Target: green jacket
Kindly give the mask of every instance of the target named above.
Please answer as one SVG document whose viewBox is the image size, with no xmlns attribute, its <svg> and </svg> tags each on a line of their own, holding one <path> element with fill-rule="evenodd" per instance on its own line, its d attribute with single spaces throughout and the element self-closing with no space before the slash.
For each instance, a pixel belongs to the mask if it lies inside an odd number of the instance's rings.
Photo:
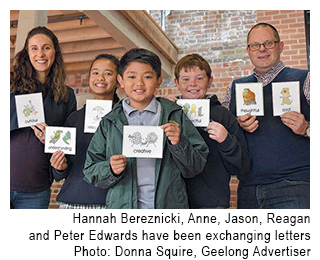
<svg viewBox="0 0 320 260">
<path fill-rule="evenodd" d="M 172 120 L 178 123 L 181 131 L 180 141 L 177 145 L 173 146 L 164 134 L 163 155 L 163 159 L 156 159 L 155 176 L 155 199 L 154 204 L 156 209 L 171 208 L 188 208 L 188 200 L 184 181 L 182 177 L 189 178 L 201 173 L 205 166 L 208 153 L 208 147 L 192 123 L 183 112 L 180 106 L 166 99 L 160 98 L 156 99 L 161 102 L 160 126 Z M 97 187 L 108 189 L 106 201 L 107 208 L 113 208 L 117 209 L 138 207 L 137 191 L 137 179 L 136 158 L 127 158 L 127 163 L 126 168 L 120 175 L 116 175 L 111 171 L 110 162 L 111 155 L 118 155 L 122 154 L 123 125 L 128 125 L 127 120 L 122 108 L 122 100 L 114 106 L 113 110 L 102 119 L 99 127 L 94 135 L 88 148 L 84 171 L 84 180 L 95 185 Z"/>
</svg>

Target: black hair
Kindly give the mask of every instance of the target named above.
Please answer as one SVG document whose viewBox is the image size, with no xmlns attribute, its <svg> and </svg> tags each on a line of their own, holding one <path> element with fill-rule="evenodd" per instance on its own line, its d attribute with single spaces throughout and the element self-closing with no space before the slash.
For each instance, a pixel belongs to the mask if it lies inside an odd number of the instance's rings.
<svg viewBox="0 0 320 260">
<path fill-rule="evenodd" d="M 147 64 L 149 64 L 156 73 L 158 79 L 161 75 L 161 61 L 159 57 L 154 53 L 148 50 L 141 48 L 135 48 L 128 51 L 124 54 L 120 60 L 119 73 L 122 77 L 125 70 L 129 64 L 130 63 L 135 61 L 137 62 L 141 62 Z"/>
<path fill-rule="evenodd" d="M 89 72 L 90 74 L 93 65 L 96 60 L 102 59 L 106 59 L 112 61 L 116 67 L 116 72 L 119 73 L 119 59 L 113 55 L 109 54 L 101 54 L 97 56 L 96 56 L 94 60 L 92 62 L 90 66 Z"/>
</svg>

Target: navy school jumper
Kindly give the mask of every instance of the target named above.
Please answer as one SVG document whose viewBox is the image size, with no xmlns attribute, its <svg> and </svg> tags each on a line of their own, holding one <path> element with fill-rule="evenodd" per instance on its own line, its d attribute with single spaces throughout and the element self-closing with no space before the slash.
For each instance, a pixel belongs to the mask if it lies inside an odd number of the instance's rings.
<svg viewBox="0 0 320 260">
<path fill-rule="evenodd" d="M 292 130 L 283 124 L 279 116 L 273 116 L 272 89 L 272 83 L 263 87 L 264 103 L 264 116 L 257 117 L 259 124 L 258 129 L 253 133 L 245 132 L 246 139 L 248 144 L 249 152 L 252 156 L 252 166 L 248 175 L 238 176 L 240 181 L 239 186 L 246 186 L 264 184 L 269 184 L 284 180 L 297 181 L 310 181 L 310 139 L 292 132 Z M 301 112 L 307 121 L 310 121 L 310 106 L 307 102 L 303 90 L 303 85 L 309 71 L 296 69 L 285 67 L 272 82 L 279 82 L 300 81 L 300 96 Z M 257 82 L 255 75 L 251 75 L 241 79 L 234 80 L 232 84 L 230 106 L 231 112 L 236 116 L 235 87 L 235 83 L 242 83 Z"/>
</svg>

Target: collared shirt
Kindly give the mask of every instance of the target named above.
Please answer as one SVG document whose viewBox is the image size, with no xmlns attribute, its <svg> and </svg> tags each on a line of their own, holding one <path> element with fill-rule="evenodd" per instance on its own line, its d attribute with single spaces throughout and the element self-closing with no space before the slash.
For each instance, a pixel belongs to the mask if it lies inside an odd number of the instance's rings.
<svg viewBox="0 0 320 260">
<path fill-rule="evenodd" d="M 155 186 L 155 168 L 156 158 L 137 158 L 137 174 L 138 196 L 138 208 L 144 209 L 147 208 L 154 208 Z M 124 112 L 127 118 L 129 125 L 146 126 L 158 126 L 160 121 L 161 105 L 159 101 L 158 102 L 154 96 L 149 105 L 143 110 L 138 110 L 130 106 L 130 102 L 129 98 L 124 99 L 122 104 Z"/>
<path fill-rule="evenodd" d="M 268 72 L 263 76 L 259 74 L 258 73 L 256 68 L 253 69 L 253 75 L 257 78 L 257 82 L 262 82 L 264 87 L 265 86 L 271 83 L 285 67 L 285 64 L 281 61 L 276 65 Z M 310 104 L 310 72 L 309 72 L 306 78 L 304 83 L 303 90 L 305 96 L 308 104 Z M 232 81 L 227 88 L 226 94 L 224 99 L 222 103 L 223 106 L 229 109 L 230 102 L 231 98 L 231 91 L 232 85 Z"/>
<path fill-rule="evenodd" d="M 263 86 L 265 86 L 272 82 L 274 79 L 285 67 L 284 63 L 281 61 L 276 65 L 269 71 L 263 76 L 259 74 L 258 73 L 256 68 L 253 69 L 253 74 L 257 79 L 258 82 L 262 82 L 263 84 Z"/>
</svg>

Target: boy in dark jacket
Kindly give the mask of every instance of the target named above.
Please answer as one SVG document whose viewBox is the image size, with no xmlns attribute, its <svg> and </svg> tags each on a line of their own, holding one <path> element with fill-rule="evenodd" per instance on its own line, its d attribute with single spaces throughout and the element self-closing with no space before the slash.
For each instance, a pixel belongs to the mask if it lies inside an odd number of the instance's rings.
<svg viewBox="0 0 320 260">
<path fill-rule="evenodd" d="M 191 122 L 182 111 L 181 107 L 168 100 L 160 98 L 155 98 L 154 93 L 156 89 L 162 83 L 161 72 L 161 62 L 158 56 L 146 49 L 131 49 L 121 59 L 118 80 L 128 97 L 115 105 L 112 111 L 103 118 L 89 146 L 84 170 L 85 180 L 101 188 L 109 188 L 106 200 L 106 208 L 189 208 L 185 184 L 183 178 L 190 178 L 200 173 L 204 168 L 208 151 L 207 146 Z M 122 153 L 123 125 L 160 125 L 164 131 L 163 158 L 159 159 L 149 158 L 126 158 Z"/>
<path fill-rule="evenodd" d="M 210 98 L 210 123 L 206 129 L 198 127 L 197 129 L 209 147 L 209 154 L 207 158 L 207 163 L 204 170 L 201 174 L 186 180 L 188 197 L 189 197 L 189 204 L 191 208 L 229 208 L 230 192 L 229 183 L 231 175 L 244 175 L 250 170 L 251 159 L 247 149 L 246 141 L 242 129 L 240 128 L 236 119 L 226 108 L 222 107 L 216 95 L 210 97 L 206 94 L 213 80 L 211 73 L 211 69 L 208 63 L 204 58 L 197 54 L 192 54 L 186 56 L 179 60 L 175 68 L 175 83 L 181 94 L 181 99 L 205 99 Z"/>
</svg>

